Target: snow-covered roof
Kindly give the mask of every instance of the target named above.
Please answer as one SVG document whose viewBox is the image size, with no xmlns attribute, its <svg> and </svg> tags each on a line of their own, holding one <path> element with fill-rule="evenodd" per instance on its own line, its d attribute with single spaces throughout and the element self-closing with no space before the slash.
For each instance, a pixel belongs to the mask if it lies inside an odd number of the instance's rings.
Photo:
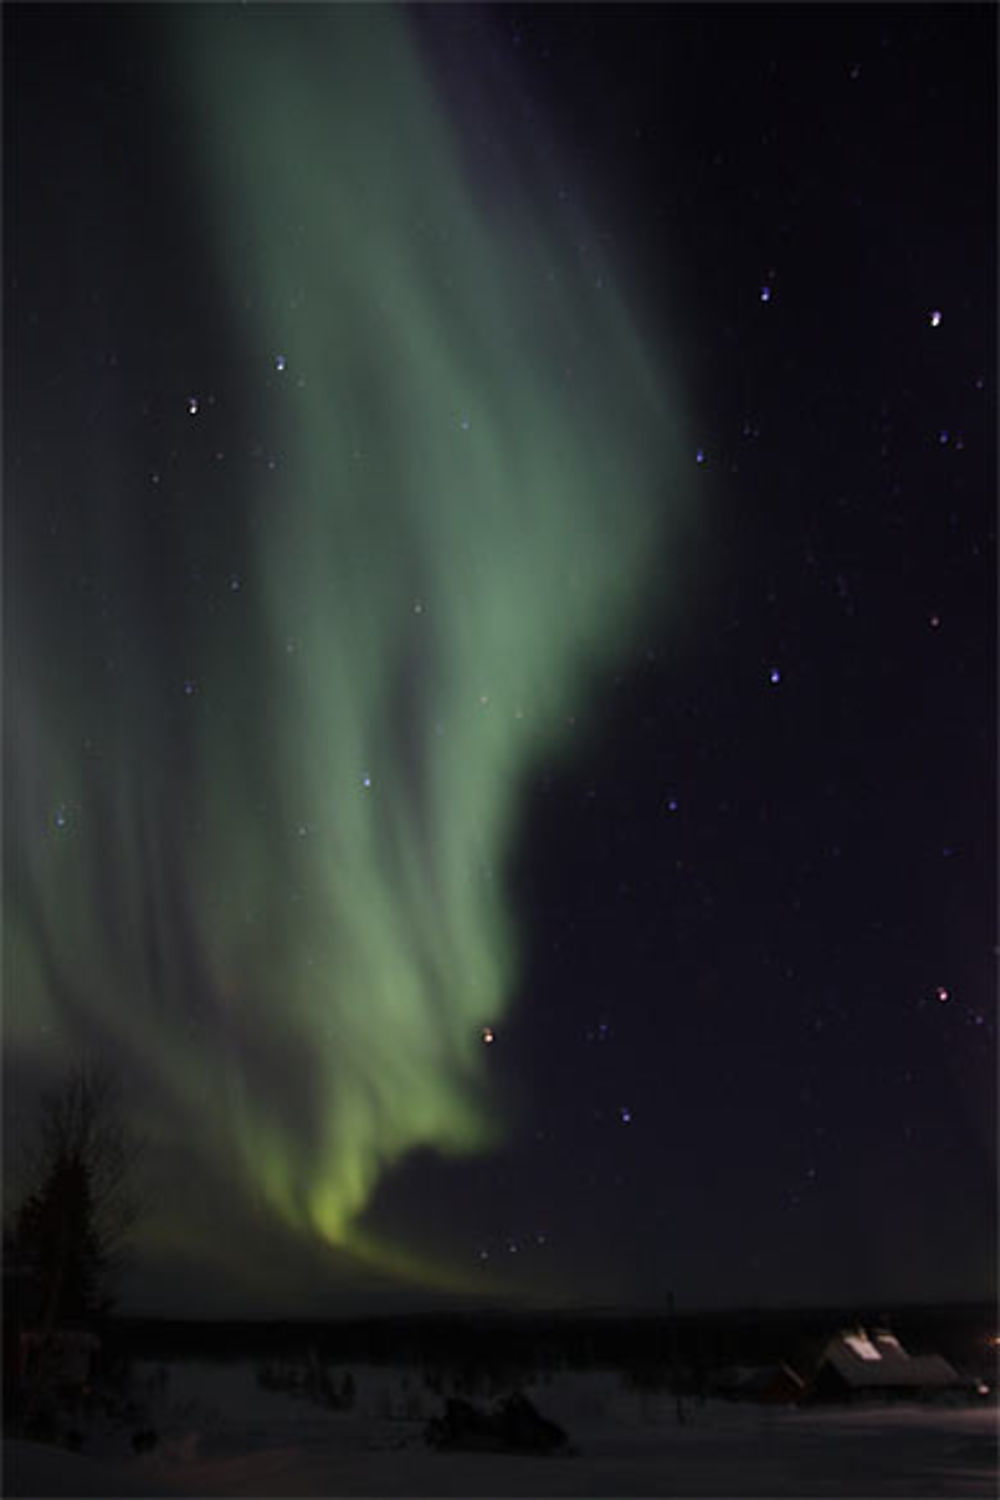
<svg viewBox="0 0 1000 1500">
<path fill-rule="evenodd" d="M 895 1336 L 884 1330 L 878 1330 L 870 1337 L 863 1328 L 843 1331 L 827 1345 L 822 1364 L 832 1367 L 845 1382 L 855 1388 L 868 1387 L 940 1387 L 957 1383 L 958 1378 L 954 1369 L 944 1358 L 936 1354 L 916 1356 L 909 1355 Z"/>
</svg>

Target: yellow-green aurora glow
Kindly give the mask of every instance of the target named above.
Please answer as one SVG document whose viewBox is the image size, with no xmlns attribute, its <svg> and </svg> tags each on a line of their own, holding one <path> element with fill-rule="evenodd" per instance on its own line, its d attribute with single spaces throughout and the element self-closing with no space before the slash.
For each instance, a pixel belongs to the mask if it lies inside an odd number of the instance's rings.
<svg viewBox="0 0 1000 1500">
<path fill-rule="evenodd" d="M 169 31 L 189 177 L 206 225 L 205 249 L 248 371 L 258 372 L 279 463 L 257 473 L 241 502 L 254 543 L 236 614 L 204 628 L 197 691 L 178 701 L 182 727 L 169 758 L 133 703 L 117 703 L 107 738 L 115 788 L 98 837 L 36 839 L 21 867 L 33 918 L 10 925 L 23 1002 L 11 1016 L 13 1043 L 28 1047 L 42 1017 L 61 1014 L 67 992 L 148 1071 L 151 1132 L 164 1145 L 235 1189 L 290 1229 L 400 1274 L 449 1280 L 366 1233 L 362 1217 L 382 1176 L 416 1147 L 451 1155 L 485 1151 L 504 1137 L 480 1028 L 501 1025 L 519 979 L 517 934 L 503 884 L 527 776 L 568 743 L 567 721 L 629 640 L 642 610 L 673 584 L 663 567 L 665 531 L 678 508 L 673 396 L 639 336 L 614 277 L 582 262 L 551 171 L 526 138 L 506 140 L 495 184 L 478 180 L 405 12 L 397 7 L 257 7 L 207 7 L 180 7 Z M 87 781 L 52 725 L 83 724 L 86 704 L 55 667 L 30 689 L 21 731 L 23 776 L 52 789 L 85 833 Z M 192 1204 L 162 1208 L 178 1245 L 205 1238 Z M 193 1030 L 189 999 L 196 990 L 212 1016 Z"/>
</svg>

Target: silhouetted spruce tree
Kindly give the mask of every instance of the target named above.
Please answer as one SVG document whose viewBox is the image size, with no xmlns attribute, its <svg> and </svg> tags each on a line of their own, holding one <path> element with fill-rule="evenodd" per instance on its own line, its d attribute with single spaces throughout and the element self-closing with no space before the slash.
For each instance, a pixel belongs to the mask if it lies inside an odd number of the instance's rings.
<svg viewBox="0 0 1000 1500">
<path fill-rule="evenodd" d="M 121 1114 L 117 1089 L 107 1069 L 85 1065 L 74 1068 L 42 1102 L 29 1172 L 29 1186 L 14 1221 L 15 1256 L 30 1276 L 35 1289 L 35 1318 L 42 1329 L 82 1321 L 109 1309 L 114 1273 L 120 1268 L 121 1252 L 140 1207 L 134 1188 L 136 1148 Z"/>
<path fill-rule="evenodd" d="M 89 1168 L 81 1157 L 73 1155 L 54 1162 L 45 1180 L 20 1209 L 16 1234 L 20 1255 L 39 1292 L 41 1324 L 80 1322 L 99 1309 L 101 1257 L 96 1230 Z"/>
</svg>

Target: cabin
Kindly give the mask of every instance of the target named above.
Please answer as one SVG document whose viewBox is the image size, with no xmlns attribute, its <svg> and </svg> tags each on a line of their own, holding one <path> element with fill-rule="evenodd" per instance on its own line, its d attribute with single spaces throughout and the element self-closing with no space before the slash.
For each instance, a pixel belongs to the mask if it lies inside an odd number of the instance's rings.
<svg viewBox="0 0 1000 1500">
<path fill-rule="evenodd" d="M 786 1405 L 797 1404 L 805 1398 L 807 1392 L 806 1381 L 787 1363 L 757 1366 L 731 1366 L 719 1372 L 712 1383 L 713 1393 L 727 1400 L 752 1402 L 770 1405 Z"/>
<path fill-rule="evenodd" d="M 811 1387 L 812 1398 L 819 1400 L 848 1400 L 865 1397 L 883 1398 L 924 1397 L 963 1387 L 963 1381 L 948 1361 L 936 1354 L 910 1355 L 890 1330 L 876 1327 L 870 1333 L 860 1327 L 842 1330 L 829 1340 L 824 1350 Z"/>
</svg>

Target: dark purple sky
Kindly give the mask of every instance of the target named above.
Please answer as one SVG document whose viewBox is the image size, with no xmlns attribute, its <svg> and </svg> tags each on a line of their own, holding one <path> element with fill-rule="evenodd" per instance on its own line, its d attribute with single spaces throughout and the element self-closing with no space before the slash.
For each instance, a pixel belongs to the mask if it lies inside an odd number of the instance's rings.
<svg viewBox="0 0 1000 1500">
<path fill-rule="evenodd" d="M 662 597 L 586 705 L 578 748 L 531 771 L 506 880 L 522 959 L 515 997 L 489 1057 L 507 1143 L 461 1162 L 420 1151 L 381 1178 L 367 1220 L 380 1235 L 486 1280 L 501 1263 L 506 1286 L 590 1302 L 652 1303 L 672 1288 L 682 1305 L 980 1298 L 994 1293 L 996 1206 L 995 772 L 996 18 L 991 6 L 580 6 L 432 7 L 417 24 L 463 150 L 476 162 L 477 73 L 506 81 L 511 131 L 562 165 L 557 191 L 583 207 L 651 345 L 666 352 L 686 410 L 680 440 L 698 524 L 672 540 Z M 36 794 L 59 813 L 59 788 L 32 782 L 23 736 L 67 690 L 57 659 L 103 651 L 97 596 L 116 614 L 136 656 L 101 700 L 94 737 L 113 737 L 131 671 L 147 682 L 177 643 L 209 629 L 212 604 L 198 589 L 208 480 L 178 489 L 166 521 L 136 481 L 163 461 L 166 421 L 150 391 L 225 389 L 212 443 L 238 464 L 258 438 L 222 277 L 197 274 L 208 218 L 172 119 L 158 50 L 163 9 L 5 6 L 6 616 L 7 844 L 9 1072 L 19 1101 L 53 1065 L 52 1027 L 71 1051 L 115 1049 L 117 1033 L 58 940 L 62 888 L 31 850 L 54 829 L 9 814 Z M 153 613 L 149 539 L 78 551 L 133 494 L 190 582 L 176 617 Z M 136 1270 L 135 1306 L 206 1310 L 204 1286 L 164 1237 Z M 177 956 L 191 943 L 190 870 L 163 864 L 139 906 Z M 164 700 L 160 775 L 141 837 L 155 847 L 183 778 Z M 219 527 L 241 567 L 241 484 L 231 483 Z M 93 941 L 113 946 L 122 854 Z M 189 1164 L 161 1159 L 160 1222 L 170 1224 L 169 1190 Z M 137 1093 L 148 1085 L 124 1039 L 120 1059 Z M 71 708 L 85 759 L 89 707 Z M 345 1306 L 367 1296 L 339 1273 Z M 286 7 L 290 36 L 313 7 Z M 253 1066 L 290 1067 L 279 1048 Z"/>
</svg>

